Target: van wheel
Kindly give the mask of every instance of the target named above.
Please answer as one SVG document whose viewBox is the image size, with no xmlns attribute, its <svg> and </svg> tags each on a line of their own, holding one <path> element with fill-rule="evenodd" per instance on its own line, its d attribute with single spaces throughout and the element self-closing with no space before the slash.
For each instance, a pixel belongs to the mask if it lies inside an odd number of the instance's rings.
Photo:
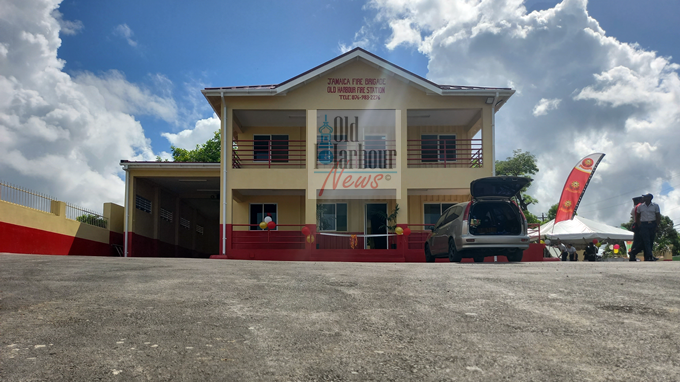
<svg viewBox="0 0 680 382">
<path fill-rule="evenodd" d="M 435 262 L 435 259 L 430 250 L 429 245 L 426 244 L 425 247 L 425 258 L 426 262 Z"/>
<path fill-rule="evenodd" d="M 510 262 L 521 262 L 523 257 L 523 250 L 515 250 L 515 251 L 511 253 L 506 256 L 509 263 Z"/>
<path fill-rule="evenodd" d="M 448 255 L 450 262 L 461 262 L 462 258 L 458 251 L 456 250 L 455 243 L 453 239 L 449 239 L 448 244 Z"/>
</svg>

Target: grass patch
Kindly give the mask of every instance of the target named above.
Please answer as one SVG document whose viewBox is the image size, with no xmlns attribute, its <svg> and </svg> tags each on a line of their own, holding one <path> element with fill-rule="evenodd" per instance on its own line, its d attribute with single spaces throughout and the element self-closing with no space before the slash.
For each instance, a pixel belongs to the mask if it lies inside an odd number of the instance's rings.
<svg viewBox="0 0 680 382">
<path fill-rule="evenodd" d="M 680 261 L 680 256 L 674 256 L 672 257 L 673 261 Z"/>
</svg>

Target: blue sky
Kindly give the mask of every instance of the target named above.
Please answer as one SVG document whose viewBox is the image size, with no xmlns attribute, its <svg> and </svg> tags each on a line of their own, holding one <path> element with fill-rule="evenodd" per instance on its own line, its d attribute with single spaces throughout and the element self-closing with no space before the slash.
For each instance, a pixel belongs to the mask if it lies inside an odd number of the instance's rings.
<svg viewBox="0 0 680 382">
<path fill-rule="evenodd" d="M 10 102 L 0 102 L 0 149 L 13 158 L 0 164 L 0 179 L 97 209 L 104 201 L 122 202 L 123 186 L 119 159 L 146 160 L 168 155 L 170 144 L 189 148 L 208 139 L 218 124 L 200 92 L 203 87 L 279 83 L 339 55 L 357 45 L 434 82 L 459 85 L 510 86 L 518 91 L 498 115 L 497 160 L 507 157 L 517 148 L 536 154 L 540 170 L 531 189 L 540 203 L 529 209 L 540 215 L 556 202 L 569 169 L 582 157 L 598 150 L 607 154 L 578 211 L 581 215 L 617 224 L 626 219 L 629 197 L 645 192 L 657 193 L 663 212 L 680 221 L 680 162 L 676 154 L 680 85 L 677 81 L 680 33 L 675 24 L 680 7 L 676 0 L 563 0 L 450 0 L 240 1 L 170 2 L 166 1 L 0 0 L 0 95 Z"/>
</svg>

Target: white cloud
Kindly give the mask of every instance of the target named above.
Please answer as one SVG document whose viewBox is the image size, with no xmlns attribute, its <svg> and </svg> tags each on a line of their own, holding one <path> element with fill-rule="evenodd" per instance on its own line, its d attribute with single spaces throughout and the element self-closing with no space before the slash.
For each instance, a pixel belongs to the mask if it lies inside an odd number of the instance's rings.
<svg viewBox="0 0 680 382">
<path fill-rule="evenodd" d="M 193 129 L 186 129 L 176 134 L 170 133 L 162 133 L 162 136 L 166 138 L 173 145 L 177 147 L 190 150 L 195 149 L 197 145 L 201 145 L 213 137 L 215 132 L 220 130 L 220 121 L 216 114 L 211 117 L 206 119 L 198 120 Z"/>
<path fill-rule="evenodd" d="M 80 32 L 84 27 L 83 23 L 78 20 L 74 21 L 64 20 L 62 13 L 55 9 L 51 15 L 58 21 L 60 28 L 61 33 L 67 35 L 74 35 Z"/>
<path fill-rule="evenodd" d="M 114 28 L 114 34 L 116 35 L 124 38 L 130 46 L 135 47 L 138 45 L 137 41 L 133 40 L 132 37 L 135 34 L 127 24 L 120 24 Z"/>
<path fill-rule="evenodd" d="M 174 100 L 167 94 L 159 94 L 127 81 L 121 72 L 112 71 L 99 76 L 88 72 L 82 72 L 72 77 L 62 71 L 64 63 L 56 54 L 61 42 L 59 35 L 65 25 L 56 12 L 58 0 L 47 6 L 44 1 L 28 0 L 13 2 L 8 7 L 6 0 L 0 0 L 0 61 L 0 152 L 4 153 L 0 165 L 0 179 L 74 203 L 101 211 L 101 203 L 107 201 L 122 203 L 124 190 L 120 160 L 154 160 L 155 156 L 141 126 L 133 115 L 148 115 L 174 124 L 179 113 Z"/>
<path fill-rule="evenodd" d="M 550 206 L 558 201 L 566 177 L 578 160 L 594 151 L 607 154 L 592 180 L 579 208 L 579 214 L 615 225 L 628 220 L 632 197 L 648 191 L 656 194 L 663 212 L 680 223 L 680 158 L 677 154 L 677 129 L 680 122 L 680 79 L 677 64 L 637 45 L 624 43 L 607 34 L 587 12 L 587 0 L 564 0 L 552 8 L 527 13 L 523 0 L 373 0 L 368 3 L 378 14 L 368 25 L 374 32 L 386 28 L 392 32 L 384 44 L 389 50 L 399 46 L 412 46 L 429 57 L 428 78 L 436 82 L 486 86 L 506 86 L 510 83 L 519 90 L 497 116 L 496 131 L 497 159 L 505 158 L 518 148 L 536 154 L 540 171 L 529 191 L 541 202 L 529 208 L 535 213 L 547 212 Z M 664 181 L 676 189 L 665 196 L 659 196 Z"/>
<path fill-rule="evenodd" d="M 534 108 L 532 114 L 536 117 L 546 115 L 548 111 L 557 109 L 561 100 L 559 99 L 548 99 L 542 98 Z"/>
</svg>

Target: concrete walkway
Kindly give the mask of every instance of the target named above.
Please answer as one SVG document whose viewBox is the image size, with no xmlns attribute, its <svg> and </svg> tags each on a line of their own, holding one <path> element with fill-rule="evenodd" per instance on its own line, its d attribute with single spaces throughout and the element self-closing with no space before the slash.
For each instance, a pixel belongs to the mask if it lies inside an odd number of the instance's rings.
<svg viewBox="0 0 680 382">
<path fill-rule="evenodd" d="M 100 258 L 23 255 L 0 255 L 0 380 L 5 381 L 144 381 L 148 380 L 227 381 L 446 381 L 518 381 L 680 381 L 680 262 L 628 263 L 569 263 L 471 264 L 312 263 L 174 259 Z"/>
</svg>

